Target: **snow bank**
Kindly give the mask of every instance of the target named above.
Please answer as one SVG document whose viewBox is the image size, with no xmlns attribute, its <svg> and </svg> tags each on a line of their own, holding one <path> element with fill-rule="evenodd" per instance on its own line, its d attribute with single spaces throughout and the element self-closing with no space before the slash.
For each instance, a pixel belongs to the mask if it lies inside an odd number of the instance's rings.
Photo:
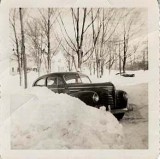
<svg viewBox="0 0 160 159">
<path fill-rule="evenodd" d="M 46 88 L 33 88 L 25 91 L 21 91 L 16 94 L 12 94 L 11 107 L 11 148 L 14 149 L 77 149 L 118 148 L 123 148 L 123 134 L 122 127 L 117 120 L 111 113 L 88 106 L 78 99 L 65 94 L 57 94 L 52 92 Z"/>
</svg>

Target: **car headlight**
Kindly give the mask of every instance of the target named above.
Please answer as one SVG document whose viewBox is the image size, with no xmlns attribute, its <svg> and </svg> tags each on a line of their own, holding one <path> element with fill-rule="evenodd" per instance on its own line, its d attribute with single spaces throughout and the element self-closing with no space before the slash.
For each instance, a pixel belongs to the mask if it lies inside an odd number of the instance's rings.
<svg viewBox="0 0 160 159">
<path fill-rule="evenodd" d="M 98 102 L 99 101 L 99 97 L 97 93 L 94 93 L 92 98 L 94 102 Z"/>
<path fill-rule="evenodd" d="M 128 99 L 128 94 L 127 93 L 123 93 L 123 97 L 124 99 Z"/>
</svg>

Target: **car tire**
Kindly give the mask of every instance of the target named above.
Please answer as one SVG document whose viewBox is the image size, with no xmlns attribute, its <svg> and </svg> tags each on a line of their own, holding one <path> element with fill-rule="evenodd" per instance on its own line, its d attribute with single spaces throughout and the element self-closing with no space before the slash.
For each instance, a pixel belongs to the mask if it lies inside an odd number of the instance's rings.
<svg viewBox="0 0 160 159">
<path fill-rule="evenodd" d="M 125 113 L 118 113 L 120 114 L 116 114 L 115 117 L 118 119 L 116 120 L 121 120 L 123 118 L 124 114 Z"/>
</svg>

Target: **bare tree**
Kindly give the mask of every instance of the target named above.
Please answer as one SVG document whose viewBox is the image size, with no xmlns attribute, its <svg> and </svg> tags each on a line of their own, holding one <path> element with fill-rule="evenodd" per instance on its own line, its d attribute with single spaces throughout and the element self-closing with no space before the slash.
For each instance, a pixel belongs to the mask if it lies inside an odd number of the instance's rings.
<svg viewBox="0 0 160 159">
<path fill-rule="evenodd" d="M 97 73 L 97 77 L 99 77 L 99 72 L 100 62 L 99 53 L 99 49 L 98 44 L 99 46 L 98 39 L 99 35 L 100 35 L 102 24 L 100 21 L 100 15 L 98 14 L 96 21 L 97 19 L 96 23 L 97 21 L 97 28 L 95 27 L 95 23 L 93 22 L 92 25 L 92 33 L 93 45 L 95 49 L 94 50 L 95 55 L 96 69 Z M 91 16 L 92 22 L 94 18 L 93 8 L 92 10 L 91 8 Z M 100 10 L 98 10 L 98 13 L 100 13 Z"/>
<path fill-rule="evenodd" d="M 122 59 L 121 54 L 121 44 L 119 40 L 118 45 L 118 52 L 119 66 L 119 72 L 121 75 L 122 71 L 122 67 L 121 63 Z"/>
<path fill-rule="evenodd" d="M 51 64 L 52 54 L 56 53 L 55 52 L 54 50 L 52 53 L 51 46 L 51 37 L 52 39 L 51 34 L 52 36 L 53 23 L 54 25 L 57 17 L 57 10 L 52 8 L 47 8 L 49 9 L 39 9 L 39 10 L 41 17 L 40 25 L 43 33 L 44 33 L 47 43 L 46 41 L 47 52 L 44 47 L 43 51 L 45 55 L 46 53 L 47 59 L 47 71 L 48 73 L 51 72 Z"/>
<path fill-rule="evenodd" d="M 21 29 L 21 52 L 23 56 L 22 55 L 23 59 L 23 63 L 24 77 L 24 84 L 25 90 L 27 87 L 27 62 L 25 50 L 25 37 L 24 33 L 23 18 L 23 12 L 22 14 L 23 10 L 22 8 L 19 8 L 20 23 Z"/>
<path fill-rule="evenodd" d="M 97 77 L 101 77 L 103 74 L 104 70 L 104 66 L 108 64 L 110 69 L 113 64 L 114 60 L 110 58 L 112 58 L 115 57 L 110 55 L 114 53 L 113 52 L 112 49 L 109 47 L 108 42 L 111 43 L 111 40 L 114 33 L 118 25 L 120 20 L 120 16 L 117 18 L 116 19 L 118 12 L 114 9 L 107 9 L 109 10 L 102 9 L 99 15 L 98 17 L 97 15 L 97 24 L 93 23 L 92 22 L 93 38 L 93 45 L 95 45 L 94 53 L 95 53 L 96 68 L 97 72 Z M 109 57 L 109 60 L 107 60 L 107 57 Z M 92 14 L 93 16 L 93 11 Z M 91 17 L 92 19 L 92 16 Z M 107 48 L 108 47 L 110 48 Z M 112 62 L 113 60 L 113 63 Z"/>
<path fill-rule="evenodd" d="M 84 56 L 86 56 L 90 54 L 92 49 L 93 49 L 93 46 L 87 50 L 84 50 L 83 45 L 84 47 L 84 37 L 86 33 L 90 28 L 92 24 L 95 20 L 97 16 L 98 12 L 97 10 L 97 13 L 94 18 L 90 21 L 87 20 L 87 18 L 91 13 L 91 9 L 83 8 L 82 9 L 78 8 L 75 9 L 71 8 L 70 13 L 71 13 L 73 26 L 74 38 L 70 35 L 66 28 L 64 21 L 62 18 L 61 14 L 59 14 L 59 17 L 58 22 L 60 26 L 62 35 L 64 40 L 67 44 L 76 54 L 77 59 L 76 66 L 77 64 L 77 69 L 81 70 L 81 64 L 82 66 Z"/>
<path fill-rule="evenodd" d="M 37 19 L 33 19 L 33 21 L 29 21 L 27 24 L 28 27 L 27 32 L 28 37 L 30 44 L 29 43 L 30 49 L 30 53 L 31 51 L 34 60 L 36 64 L 38 73 L 38 77 L 40 75 L 40 71 L 42 59 L 42 35 L 40 31 L 39 23 L 38 23 Z"/>
<path fill-rule="evenodd" d="M 15 44 L 15 50 L 13 47 L 13 50 L 15 54 L 15 56 L 17 57 L 18 67 L 19 77 L 20 87 L 22 84 L 22 56 L 20 51 L 19 50 L 19 46 L 20 48 L 19 43 L 19 39 L 16 26 L 16 22 L 17 16 L 16 9 L 14 9 L 12 13 L 11 11 L 10 18 L 10 24 L 13 30 L 14 36 L 14 40 L 13 40 Z"/>
<path fill-rule="evenodd" d="M 141 31 L 143 24 L 144 23 L 140 23 L 140 21 L 138 19 L 140 15 L 140 12 L 134 9 L 125 9 L 123 17 L 121 22 L 122 22 L 123 31 L 121 32 L 122 36 L 123 44 L 123 54 L 122 63 L 123 61 L 122 65 L 123 73 L 125 73 L 126 65 L 127 58 L 131 55 L 128 54 L 129 46 L 130 46 L 129 44 L 134 35 L 135 35 L 139 32 Z"/>
</svg>

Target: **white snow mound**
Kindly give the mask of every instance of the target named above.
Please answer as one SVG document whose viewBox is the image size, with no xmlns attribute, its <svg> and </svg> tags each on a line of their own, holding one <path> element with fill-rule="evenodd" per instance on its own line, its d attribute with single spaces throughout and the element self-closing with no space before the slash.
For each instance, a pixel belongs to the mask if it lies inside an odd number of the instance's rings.
<svg viewBox="0 0 160 159">
<path fill-rule="evenodd" d="M 85 149 L 112 148 L 123 148 L 123 134 L 122 127 L 114 116 L 109 112 L 88 106 L 78 99 L 65 94 L 57 94 L 53 92 L 46 88 L 40 88 L 36 87 L 20 92 L 16 94 L 12 94 L 11 99 L 11 139 L 11 148 L 14 149 Z"/>
</svg>

